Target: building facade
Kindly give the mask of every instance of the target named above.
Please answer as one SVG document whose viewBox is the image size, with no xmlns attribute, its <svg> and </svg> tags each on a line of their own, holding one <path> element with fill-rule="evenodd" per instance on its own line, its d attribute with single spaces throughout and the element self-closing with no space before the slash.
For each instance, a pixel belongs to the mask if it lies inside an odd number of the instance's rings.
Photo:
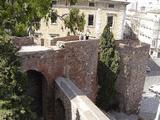
<svg viewBox="0 0 160 120">
<path fill-rule="evenodd" d="M 157 8 L 160 3 L 160 0 L 126 0 L 131 3 L 127 6 L 128 11 L 129 10 L 133 10 L 141 12 L 139 11 L 143 12 L 142 11 L 144 12 L 154 8 L 157 6 Z"/>
<path fill-rule="evenodd" d="M 124 38 L 127 39 L 125 38 L 129 39 L 127 38 L 132 39 L 138 39 L 139 30 L 140 22 L 141 18 L 140 20 L 140 16 L 144 14 L 145 13 L 139 12 L 137 12 L 133 10 L 128 10 L 126 13 L 125 25 L 124 34 Z"/>
<path fill-rule="evenodd" d="M 153 4 L 149 6 L 144 10 L 146 11 L 139 10 L 138 8 L 134 10 L 135 9 L 130 10 L 132 9 L 126 11 L 125 27 L 124 32 L 124 38 L 135 39 L 139 39 L 140 42 L 142 42 L 146 43 L 150 45 L 150 53 L 151 57 L 160 57 L 160 9 L 156 6 L 159 6 L 160 4 Z"/>
<path fill-rule="evenodd" d="M 63 0 L 61 3 L 61 0 L 57 0 L 52 2 L 53 10 L 60 16 L 62 16 L 68 14 L 71 7 L 74 7 L 79 8 L 80 12 L 83 13 L 84 13 L 86 23 L 84 29 L 84 34 L 89 34 L 90 38 L 99 38 L 104 28 L 108 23 L 110 26 L 116 40 L 122 39 L 123 37 L 124 24 L 125 16 L 126 6 L 128 3 L 128 2 L 120 0 L 96 0 L 93 2 L 86 1 L 82 0 L 82 2 L 76 3 L 77 4 L 71 6 L 66 4 Z M 41 25 L 39 30 L 37 31 L 36 32 L 37 36 L 39 36 L 42 38 L 48 39 L 52 39 L 56 37 L 63 37 L 68 35 L 69 29 L 66 29 L 63 21 L 58 17 L 53 20 L 51 19 L 50 18 L 46 26 L 46 20 L 44 19 L 41 20 Z M 78 33 L 76 34 L 81 34 L 79 33 Z"/>
<path fill-rule="evenodd" d="M 146 14 L 141 17 L 141 19 L 139 29 L 139 33 L 138 37 L 140 41 L 146 43 L 150 44 L 150 55 L 153 57 L 160 57 L 160 10 L 158 13 L 158 10 L 153 10 L 146 13 Z"/>
</svg>

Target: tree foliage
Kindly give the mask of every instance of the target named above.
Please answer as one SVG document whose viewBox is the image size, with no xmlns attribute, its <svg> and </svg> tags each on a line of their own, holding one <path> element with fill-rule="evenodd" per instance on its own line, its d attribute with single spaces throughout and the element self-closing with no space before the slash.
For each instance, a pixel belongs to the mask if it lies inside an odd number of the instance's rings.
<svg viewBox="0 0 160 120">
<path fill-rule="evenodd" d="M 64 21 L 65 27 L 70 29 L 70 32 L 74 34 L 75 35 L 77 31 L 83 32 L 82 31 L 84 30 L 85 20 L 85 15 L 82 13 L 81 15 L 79 9 L 75 8 L 71 8 L 68 16 L 66 17 L 65 17 Z"/>
<path fill-rule="evenodd" d="M 34 30 L 39 28 L 41 18 L 46 17 L 51 8 L 51 0 L 0 0 L 0 103 L 4 103 L 0 107 L 4 109 L 9 110 L 9 112 L 5 113 L 3 117 L 5 116 L 4 120 L 5 119 L 10 120 L 32 120 L 37 119 L 37 118 L 36 114 L 31 111 L 31 107 L 30 107 L 32 100 L 32 98 L 31 98 L 25 94 L 27 88 L 27 84 L 26 75 L 20 71 L 20 62 L 19 58 L 17 54 L 18 49 L 12 44 L 11 40 L 11 36 L 20 36 L 20 37 L 28 35 L 28 31 L 34 31 Z M 80 16 L 79 11 L 80 10 L 75 9 L 70 11 L 71 12 L 70 16 L 66 18 L 66 22 L 69 25 L 65 27 L 71 28 L 71 31 L 74 33 L 78 30 L 82 31 L 84 23 L 82 24 L 84 16 L 84 15 Z M 70 0 L 68 1 L 72 4 L 70 5 L 75 4 L 76 0 Z M 71 20 L 71 22 L 67 21 L 67 20 Z"/>
<path fill-rule="evenodd" d="M 17 53 L 18 49 L 11 43 L 11 41 L 8 36 L 4 35 L 3 34 L 0 38 L 0 98 L 1 102 L 3 99 L 3 104 L 1 105 L 2 109 L 5 109 L 11 111 L 8 113 L 4 113 L 3 118 L 3 119 L 12 120 L 32 120 L 36 119 L 36 114 L 31 111 L 31 104 L 32 98 L 28 96 L 25 94 L 27 89 L 27 82 L 25 74 L 21 72 L 20 67 L 19 56 L 18 58 Z"/>
<path fill-rule="evenodd" d="M 117 51 L 116 50 L 115 39 L 114 41 L 113 35 L 108 26 L 105 27 L 100 39 L 99 46 L 100 51 L 99 53 L 98 70 L 98 75 L 97 73 L 98 79 L 99 89 L 97 99 L 97 104 L 103 109 L 107 110 L 114 106 L 116 101 L 115 97 L 116 93 L 115 86 L 115 81 L 116 81 L 119 70 L 119 61 L 120 59 Z"/>
<path fill-rule="evenodd" d="M 11 40 L 11 36 L 24 36 L 28 35 L 28 29 L 33 30 L 39 27 L 39 23 L 41 18 L 44 17 L 49 12 L 51 0 L 0 0 L 0 103 L 4 103 L 0 106 L 2 111 L 4 109 L 9 112 L 4 113 L 3 118 L 3 119 L 10 120 L 35 120 L 37 117 L 35 113 L 31 111 L 31 106 L 32 98 L 26 95 L 27 84 L 26 75 L 20 71 L 20 62 L 19 58 L 17 54 L 18 49 L 12 44 Z"/>
<path fill-rule="evenodd" d="M 51 0 L 0 0 L 0 32 L 5 31 L 10 34 L 14 36 L 23 36 L 27 34 L 27 31 L 28 29 L 32 30 L 40 28 L 39 27 L 39 22 L 43 16 L 44 18 L 45 16 L 48 12 L 50 8 Z M 20 31 L 22 30 L 23 32 Z"/>
</svg>

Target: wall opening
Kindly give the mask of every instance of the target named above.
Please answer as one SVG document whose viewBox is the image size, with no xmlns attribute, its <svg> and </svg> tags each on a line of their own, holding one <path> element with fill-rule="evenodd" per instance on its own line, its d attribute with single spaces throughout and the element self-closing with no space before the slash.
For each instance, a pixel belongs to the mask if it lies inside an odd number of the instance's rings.
<svg viewBox="0 0 160 120">
<path fill-rule="evenodd" d="M 65 113 L 65 109 L 63 103 L 60 99 L 57 99 L 55 105 L 55 113 L 56 117 L 55 115 L 56 120 L 66 120 Z"/>
<path fill-rule="evenodd" d="M 43 110 L 45 102 L 44 100 L 46 87 L 46 80 L 42 73 L 38 72 L 34 70 L 31 70 L 27 71 L 28 84 L 27 95 L 31 96 L 33 98 L 32 107 L 33 108 L 31 108 L 33 112 L 35 112 L 38 116 L 39 120 L 40 119 L 44 118 L 44 113 L 43 111 L 45 110 Z"/>
</svg>

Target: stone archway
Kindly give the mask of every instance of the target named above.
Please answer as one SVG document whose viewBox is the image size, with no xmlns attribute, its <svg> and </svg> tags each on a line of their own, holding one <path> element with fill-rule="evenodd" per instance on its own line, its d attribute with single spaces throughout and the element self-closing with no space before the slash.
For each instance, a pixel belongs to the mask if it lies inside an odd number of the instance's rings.
<svg viewBox="0 0 160 120">
<path fill-rule="evenodd" d="M 45 112 L 44 114 L 45 104 L 46 88 L 46 80 L 42 73 L 39 72 L 34 70 L 29 70 L 28 72 L 27 70 L 28 85 L 27 94 L 33 98 L 32 106 L 32 110 L 34 113 L 35 111 L 38 116 L 40 118 L 38 119 L 43 118 L 44 118 Z"/>
<path fill-rule="evenodd" d="M 57 99 L 55 103 L 55 116 L 56 120 L 66 120 L 65 113 L 65 108 L 62 101 L 59 99 Z"/>
</svg>

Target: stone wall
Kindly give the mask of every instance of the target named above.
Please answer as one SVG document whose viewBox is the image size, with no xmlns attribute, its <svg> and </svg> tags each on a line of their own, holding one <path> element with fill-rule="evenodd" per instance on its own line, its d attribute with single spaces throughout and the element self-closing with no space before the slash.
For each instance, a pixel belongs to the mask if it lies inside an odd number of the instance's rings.
<svg viewBox="0 0 160 120">
<path fill-rule="evenodd" d="M 110 120 L 100 109 L 96 107 L 92 101 L 88 99 L 86 95 L 78 88 L 76 86 L 71 80 L 64 78 L 61 77 L 55 80 L 56 83 L 55 86 L 55 101 L 60 100 L 62 101 L 65 111 L 65 120 Z M 60 115 L 61 115 L 61 113 L 57 113 Z"/>
<path fill-rule="evenodd" d="M 85 93 L 91 100 L 95 101 L 97 89 L 97 83 L 96 79 L 97 69 L 98 49 L 98 41 L 96 40 L 90 40 L 86 41 L 78 41 L 62 42 L 62 45 L 63 43 L 66 50 L 65 57 L 64 69 L 65 75 L 66 77 L 71 79 L 75 85 Z"/>
<path fill-rule="evenodd" d="M 53 120 L 54 118 L 54 102 L 55 104 L 54 98 L 54 94 L 55 90 L 54 87 L 54 83 L 55 79 L 61 76 L 64 76 L 71 79 L 77 86 L 80 89 L 93 101 L 95 101 L 96 93 L 97 89 L 96 78 L 97 65 L 98 49 L 98 41 L 96 40 L 88 40 L 82 41 L 76 40 L 78 41 L 68 41 L 66 42 L 62 41 L 58 41 L 58 45 L 59 44 L 63 46 L 52 46 L 52 47 L 48 49 L 44 49 L 42 46 L 43 50 L 34 50 L 34 46 L 31 47 L 31 50 L 28 51 L 22 48 L 23 50 L 19 52 L 20 57 L 21 55 L 22 69 L 23 71 L 34 70 L 40 72 L 45 78 L 47 82 L 47 86 L 46 95 L 44 99 L 46 99 L 46 104 L 44 108 L 46 112 L 45 113 L 45 118 L 48 120 Z"/>
<path fill-rule="evenodd" d="M 120 63 L 120 72 L 118 78 L 116 82 L 116 88 L 118 93 L 118 97 L 120 102 L 120 110 L 128 113 L 134 113 L 138 112 L 138 110 L 140 102 L 142 95 L 145 80 L 146 72 L 146 68 L 149 55 L 149 45 L 145 44 L 139 44 L 138 41 L 124 40 L 126 41 L 118 41 L 117 44 L 117 49 L 119 52 L 121 60 Z"/>
<path fill-rule="evenodd" d="M 55 76 L 61 76 L 63 72 L 63 68 L 59 68 L 63 66 L 61 63 L 60 51 L 58 49 L 57 51 L 51 50 L 45 50 L 47 51 L 43 51 L 25 52 L 21 52 L 19 53 L 21 57 L 22 64 L 21 67 L 23 71 L 35 70 L 36 71 L 40 72 L 45 78 L 47 83 L 45 96 L 43 96 L 44 101 L 45 99 L 45 104 L 43 108 L 43 112 L 44 110 L 45 112 L 43 116 L 46 120 L 53 120 L 54 116 L 54 85 L 53 87 Z M 58 68 L 57 66 L 60 64 L 60 65 Z M 63 58 L 62 56 L 62 60 L 63 62 Z M 43 87 L 42 90 L 44 89 Z"/>
<path fill-rule="evenodd" d="M 25 36 L 27 37 L 12 37 L 12 41 L 15 46 L 19 47 L 24 46 L 33 45 L 34 43 L 34 41 L 32 37 Z"/>
</svg>

